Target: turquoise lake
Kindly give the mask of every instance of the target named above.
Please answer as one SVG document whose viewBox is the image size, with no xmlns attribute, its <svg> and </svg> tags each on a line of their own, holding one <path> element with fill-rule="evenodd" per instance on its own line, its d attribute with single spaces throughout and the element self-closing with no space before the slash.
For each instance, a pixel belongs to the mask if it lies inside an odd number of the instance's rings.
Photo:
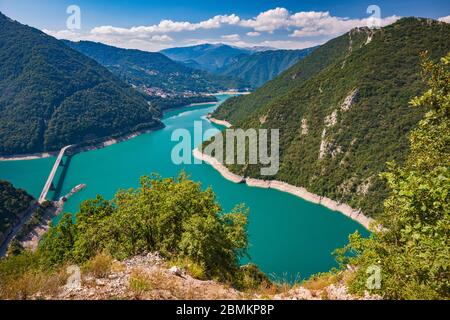
<svg viewBox="0 0 450 320">
<path fill-rule="evenodd" d="M 194 121 L 202 121 L 204 131 L 213 128 L 217 130 L 222 128 L 207 121 L 205 116 L 216 108 L 217 104 L 213 104 L 192 106 L 167 112 L 163 120 L 166 126 L 164 129 L 141 135 L 129 140 L 100 149 L 77 154 L 72 157 L 63 179 L 59 179 L 63 170 L 59 169 L 54 182 L 59 185 L 58 195 L 50 194 L 49 196 L 57 196 L 66 194 L 76 185 L 82 183 L 87 184 L 86 188 L 76 194 L 66 203 L 64 211 L 75 213 L 81 201 L 100 194 L 106 198 L 112 198 L 118 189 L 136 187 L 140 176 L 155 173 L 165 176 L 175 176 L 182 170 L 186 171 L 193 180 L 201 182 L 204 188 L 211 186 L 217 195 L 219 201 L 225 211 L 231 210 L 236 204 L 245 203 L 250 209 L 248 232 L 249 236 L 251 261 L 259 266 L 264 272 L 277 278 L 292 281 L 299 278 L 305 278 L 315 273 L 327 271 L 337 265 L 331 254 L 333 250 L 346 244 L 349 234 L 357 230 L 364 235 L 369 234 L 362 226 L 342 214 L 330 210 L 322 206 L 310 203 L 292 195 L 271 189 L 252 188 L 242 184 L 236 184 L 225 179 L 208 164 L 174 165 L 171 159 L 171 150 L 178 142 L 170 140 L 173 129 L 184 128 L 193 133 Z M 4 179 L 38 197 L 54 162 L 55 157 L 21 161 L 0 161 L 0 179 Z M 217 97 L 223 102 L 229 95 L 222 95 Z"/>
</svg>

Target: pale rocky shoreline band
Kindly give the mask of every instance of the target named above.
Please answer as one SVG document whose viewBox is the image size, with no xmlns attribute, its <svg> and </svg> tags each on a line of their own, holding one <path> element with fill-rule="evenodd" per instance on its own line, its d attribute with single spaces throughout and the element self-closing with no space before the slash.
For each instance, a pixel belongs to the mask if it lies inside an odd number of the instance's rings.
<svg viewBox="0 0 450 320">
<path fill-rule="evenodd" d="M 369 227 L 373 219 L 364 215 L 361 211 L 353 209 L 349 205 L 335 201 L 331 199 L 314 194 L 302 187 L 297 187 L 281 181 L 273 180 L 263 180 L 251 178 L 246 178 L 233 173 L 215 158 L 202 153 L 197 149 L 193 149 L 193 154 L 196 158 L 206 162 L 219 172 L 224 178 L 235 183 L 246 183 L 249 187 L 270 188 L 289 193 L 310 202 L 321 205 L 331 210 L 340 212 L 341 213 L 362 225 L 364 227 L 369 230 Z"/>
<path fill-rule="evenodd" d="M 228 128 L 232 127 L 231 123 L 228 122 L 228 121 L 216 119 L 216 118 L 211 117 L 211 115 L 207 115 L 207 119 L 211 122 L 219 125 L 226 126 L 224 127 Z"/>
<path fill-rule="evenodd" d="M 116 138 L 111 138 L 105 137 L 105 140 L 100 142 L 94 143 L 94 144 L 81 147 L 75 147 L 77 153 L 82 152 L 100 149 L 121 142 L 129 140 L 140 135 L 154 131 L 155 129 L 146 129 L 143 130 L 123 135 Z M 52 152 L 47 152 L 28 154 L 17 155 L 5 156 L 0 156 L 0 161 L 8 161 L 31 160 L 52 157 L 56 156 L 60 151 L 50 151 Z"/>
</svg>

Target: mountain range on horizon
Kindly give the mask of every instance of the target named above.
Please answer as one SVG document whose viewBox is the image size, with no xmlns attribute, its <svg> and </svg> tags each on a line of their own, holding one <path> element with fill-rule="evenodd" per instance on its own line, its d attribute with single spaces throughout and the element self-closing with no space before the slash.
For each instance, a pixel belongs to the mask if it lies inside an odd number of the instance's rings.
<svg viewBox="0 0 450 320">
<path fill-rule="evenodd" d="M 286 50 L 263 46 L 243 47 L 234 46 L 221 43 L 217 44 L 211 44 L 207 43 L 193 46 L 168 48 L 160 51 L 161 53 L 174 60 L 196 69 L 206 70 L 214 74 L 231 77 L 233 76 L 242 80 L 250 86 L 255 88 L 260 86 L 273 78 L 312 52 L 316 47 L 294 50 Z"/>
</svg>

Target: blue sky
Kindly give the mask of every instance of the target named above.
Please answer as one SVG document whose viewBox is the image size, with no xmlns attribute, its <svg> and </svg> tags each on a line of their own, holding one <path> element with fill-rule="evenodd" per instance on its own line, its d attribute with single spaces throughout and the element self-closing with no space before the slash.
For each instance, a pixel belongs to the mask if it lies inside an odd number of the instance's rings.
<svg viewBox="0 0 450 320">
<path fill-rule="evenodd" d="M 213 43 L 221 42 L 238 46 L 252 46 L 257 45 L 281 48 L 302 48 L 320 44 L 349 30 L 354 27 L 375 24 L 385 25 L 393 22 L 400 17 L 415 16 L 441 18 L 450 23 L 450 0 L 435 0 L 423 1 L 411 0 L 367 1 L 363 0 L 341 1 L 323 0 L 319 1 L 305 0 L 257 0 L 253 1 L 233 0 L 130 0 L 126 1 L 108 0 L 69 0 L 0 0 L 0 11 L 14 19 L 42 30 L 55 37 L 76 40 L 84 39 L 102 42 L 116 46 L 154 51 L 169 47 L 190 45 L 208 42 Z M 70 15 L 65 11 L 70 4 L 80 7 L 80 29 L 68 29 L 67 20 Z M 367 14 L 367 9 L 371 4 L 379 7 L 379 16 L 377 10 Z"/>
</svg>

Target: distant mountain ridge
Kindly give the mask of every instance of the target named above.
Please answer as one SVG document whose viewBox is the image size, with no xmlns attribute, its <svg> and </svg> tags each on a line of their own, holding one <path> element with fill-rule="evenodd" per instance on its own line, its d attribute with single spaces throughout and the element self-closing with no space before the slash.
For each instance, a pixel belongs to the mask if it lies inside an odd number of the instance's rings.
<svg viewBox="0 0 450 320">
<path fill-rule="evenodd" d="M 195 70 L 181 63 L 173 61 L 166 56 L 160 53 L 143 51 L 134 49 L 125 49 L 107 45 L 101 43 L 86 41 L 73 42 L 65 40 L 64 42 L 70 47 L 90 57 L 109 69 L 113 73 L 126 82 L 140 88 L 159 88 L 165 93 L 175 93 L 192 92 L 196 93 L 211 92 L 235 88 L 241 88 L 243 84 L 236 81 L 230 77 L 213 75 L 201 70 Z"/>
<path fill-rule="evenodd" d="M 186 62 L 192 65 L 193 61 L 204 70 L 213 72 L 227 65 L 230 61 L 232 59 L 243 54 L 249 55 L 252 51 L 223 44 L 203 44 L 187 47 L 178 47 L 161 50 L 160 52 L 175 61 Z"/>
<path fill-rule="evenodd" d="M 235 61 L 225 66 L 216 72 L 222 75 L 236 75 L 243 80 L 255 87 L 259 87 L 268 81 L 272 79 L 287 69 L 312 52 L 316 47 L 299 50 L 272 50 L 258 51 L 250 55 L 245 55 L 239 56 L 234 59 Z"/>
<path fill-rule="evenodd" d="M 320 46 L 308 56 L 250 95 L 231 98 L 221 105 L 213 114 L 214 118 L 226 120 L 241 128 L 275 128 L 280 130 L 280 171 L 273 177 L 260 176 L 258 165 L 230 166 L 231 170 L 239 175 L 267 179 L 275 179 L 306 188 L 310 192 L 346 203 L 372 217 L 382 211 L 383 200 L 388 196 L 385 181 L 379 177 L 379 173 L 385 171 L 387 161 L 394 161 L 400 164 L 404 161 L 408 148 L 408 134 L 423 116 L 423 111 L 408 106 L 409 100 L 425 90 L 420 75 L 420 52 L 428 51 L 431 59 L 438 59 L 450 51 L 450 24 L 430 19 L 404 18 L 395 23 L 377 30 L 365 28 L 357 28 Z"/>
<path fill-rule="evenodd" d="M 166 49 L 160 52 L 172 59 L 183 63 L 187 66 L 199 69 L 207 70 L 215 74 L 225 76 L 238 78 L 254 88 L 258 87 L 270 80 L 312 52 L 315 48 L 310 48 L 299 50 L 281 50 L 262 46 L 258 46 L 243 48 L 222 44 L 204 44 L 188 47 L 181 47 Z"/>
<path fill-rule="evenodd" d="M 62 42 L 38 30 L 14 21 L 0 12 L 0 154 L 19 154 L 55 150 L 65 145 L 89 141 L 117 134 L 163 126 L 158 119 L 159 112 L 150 107 L 141 94 L 119 80 L 105 68 L 95 61 L 76 51 L 71 49 Z"/>
</svg>

